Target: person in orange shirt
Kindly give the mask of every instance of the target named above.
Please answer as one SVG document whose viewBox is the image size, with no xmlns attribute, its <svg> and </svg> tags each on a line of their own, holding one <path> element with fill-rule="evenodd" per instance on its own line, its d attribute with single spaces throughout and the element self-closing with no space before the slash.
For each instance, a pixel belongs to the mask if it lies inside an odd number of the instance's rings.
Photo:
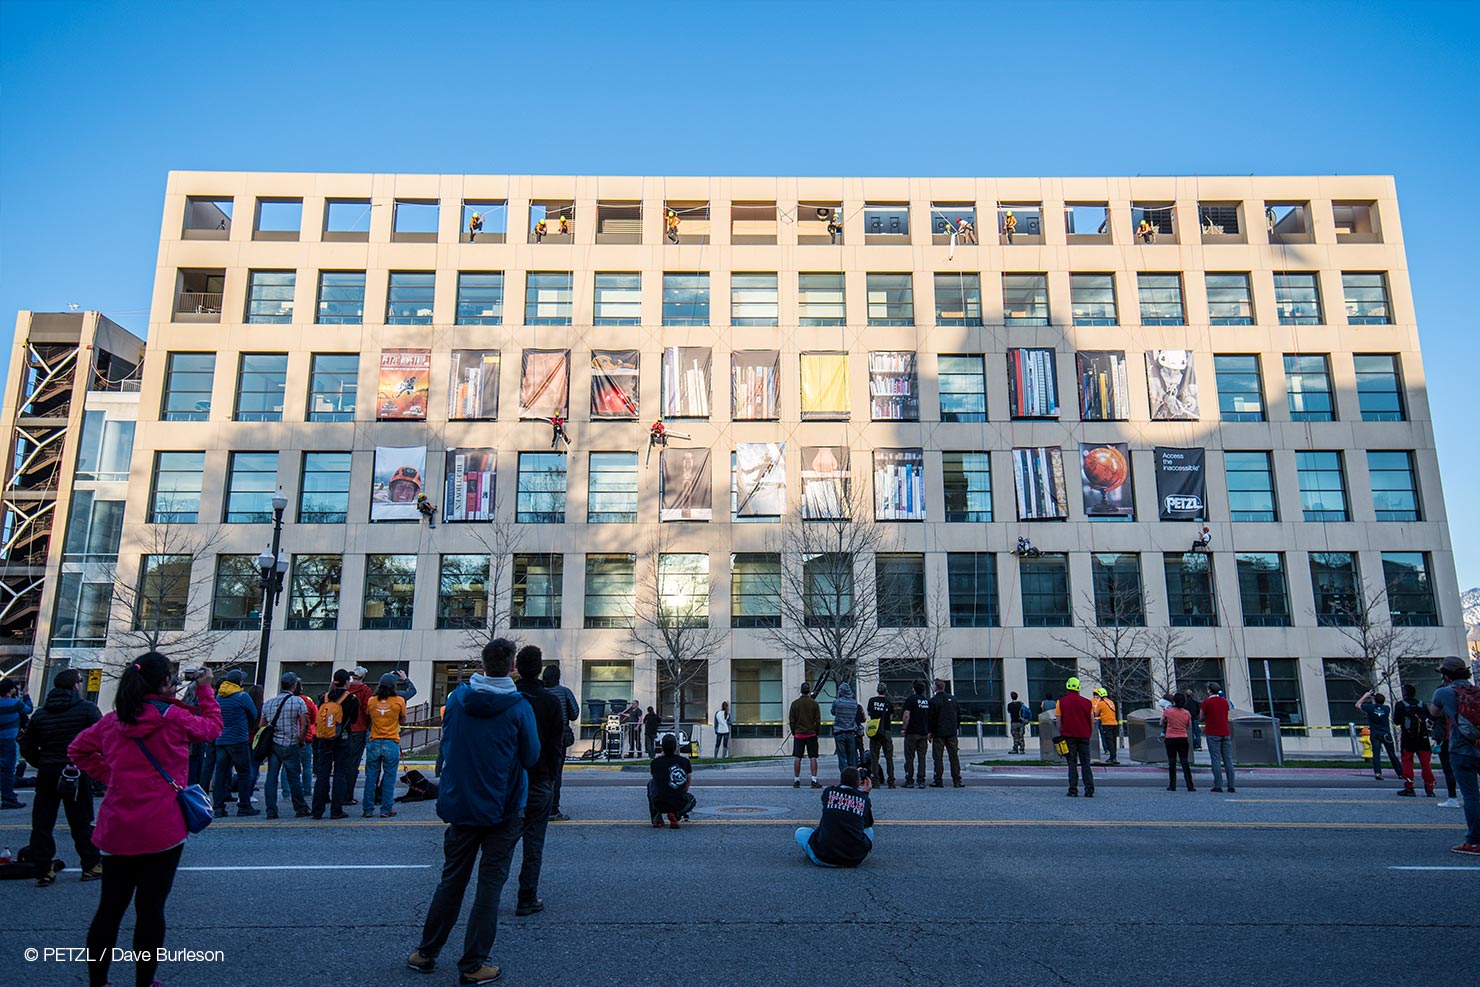
<svg viewBox="0 0 1480 987">
<path fill-rule="evenodd" d="M 1116 706 L 1109 697 L 1106 688 L 1097 688 L 1092 701 L 1092 711 L 1099 723 L 1102 744 L 1106 757 L 1105 763 L 1109 765 L 1118 765 L 1118 722 Z"/>
<path fill-rule="evenodd" d="M 380 809 L 383 817 L 396 816 L 393 804 L 400 751 L 400 727 L 406 720 L 406 700 L 415 696 L 417 690 L 402 670 L 381 675 L 376 693 L 368 702 L 369 731 L 366 746 L 366 772 L 363 797 L 363 817 L 370 818 L 375 815 L 375 794 L 378 789 L 381 793 Z"/>
</svg>

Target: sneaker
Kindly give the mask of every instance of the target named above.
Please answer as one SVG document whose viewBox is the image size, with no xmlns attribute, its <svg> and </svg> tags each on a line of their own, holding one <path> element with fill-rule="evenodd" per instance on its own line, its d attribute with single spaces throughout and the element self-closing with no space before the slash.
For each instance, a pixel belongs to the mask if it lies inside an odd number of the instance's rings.
<svg viewBox="0 0 1480 987">
<path fill-rule="evenodd" d="M 652 824 L 653 828 L 661 829 L 663 825 L 663 820 L 661 815 L 654 815 L 652 818 Z"/>
<path fill-rule="evenodd" d="M 1095 790 L 1092 788 L 1090 788 L 1085 791 L 1085 797 L 1091 798 L 1095 798 Z"/>
<path fill-rule="evenodd" d="M 801 783 L 799 779 L 795 779 L 793 785 L 793 789 L 800 789 Z"/>
<path fill-rule="evenodd" d="M 544 908 L 544 903 L 542 899 L 536 899 L 531 902 L 521 902 L 516 905 L 516 916 L 523 917 L 541 912 Z"/>
<path fill-rule="evenodd" d="M 1431 798 L 1435 797 L 1435 790 L 1431 787 L 1427 787 L 1425 790 L 1425 796 Z"/>
<path fill-rule="evenodd" d="M 1169 785 L 1166 791 L 1173 792 L 1177 791 L 1176 785 Z"/>
<path fill-rule="evenodd" d="M 916 783 L 915 787 L 922 790 L 928 787 L 924 781 L 921 781 Z"/>
<path fill-rule="evenodd" d="M 1237 789 L 1231 786 L 1230 786 L 1227 790 L 1228 793 L 1235 793 Z"/>
<path fill-rule="evenodd" d="M 278 810 L 273 809 L 266 810 L 265 818 L 269 820 L 274 820 L 279 818 Z"/>
<path fill-rule="evenodd" d="M 1463 804 L 1460 800 L 1454 797 L 1450 797 L 1440 802 L 1436 803 L 1436 807 L 1453 808 L 1461 808 Z"/>
<path fill-rule="evenodd" d="M 1069 789 L 1067 793 L 1067 797 L 1078 797 L 1079 792 L 1075 789 Z"/>
<path fill-rule="evenodd" d="M 360 804 L 358 799 L 352 798 L 345 803 L 345 804 L 349 806 L 354 806 Z"/>
<path fill-rule="evenodd" d="M 958 779 L 953 781 L 953 788 L 965 788 L 964 780 Z"/>
<path fill-rule="evenodd" d="M 1196 792 L 1195 786 L 1189 785 L 1186 787 L 1186 791 L 1191 792 Z"/>
<path fill-rule="evenodd" d="M 262 810 L 250 807 L 238 808 L 236 815 L 239 817 L 262 815 Z"/>
<path fill-rule="evenodd" d="M 478 969 L 467 973 L 460 973 L 458 983 L 467 987 L 475 987 L 493 983 L 501 978 L 501 970 L 499 966 L 485 964 Z"/>
<path fill-rule="evenodd" d="M 1452 852 L 1463 854 L 1476 855 L 1480 855 L 1480 844 L 1474 843 L 1464 843 L 1451 848 Z"/>
<path fill-rule="evenodd" d="M 1383 780 L 1383 775 L 1379 773 L 1374 773 L 1374 780 L 1379 781 Z"/>
<path fill-rule="evenodd" d="M 818 781 L 812 780 L 809 786 L 813 789 L 821 789 L 822 787 Z"/>
<path fill-rule="evenodd" d="M 562 812 L 557 811 L 550 816 L 550 821 L 570 821 L 572 817 Z"/>
<path fill-rule="evenodd" d="M 350 814 L 341 810 L 342 811 L 331 811 L 330 816 L 330 820 L 341 820 L 350 818 Z"/>
<path fill-rule="evenodd" d="M 103 867 L 101 861 L 82 871 L 80 879 L 83 882 L 88 882 L 100 880 L 103 874 Z"/>
<path fill-rule="evenodd" d="M 667 816 L 669 828 L 673 830 L 676 830 L 680 828 L 679 819 L 676 813 L 668 813 Z"/>
<path fill-rule="evenodd" d="M 893 789 L 896 787 L 895 782 L 890 781 L 886 784 L 889 789 Z"/>
<path fill-rule="evenodd" d="M 228 814 L 224 808 L 213 809 L 213 818 L 226 818 Z"/>
<path fill-rule="evenodd" d="M 1220 787 L 1215 787 L 1210 789 L 1211 792 L 1216 793 L 1221 793 L 1225 790 Z"/>
<path fill-rule="evenodd" d="M 305 808 L 306 809 L 301 809 L 295 810 L 295 818 L 301 818 L 311 816 L 312 814 L 310 810 Z"/>
<path fill-rule="evenodd" d="M 1416 797 L 1416 791 L 1412 788 L 1404 788 L 1397 791 L 1397 796 L 1410 797 Z"/>
<path fill-rule="evenodd" d="M 435 959 L 424 954 L 419 949 L 412 952 L 407 958 L 406 962 L 408 967 L 420 973 L 429 974 L 435 970 Z"/>
<path fill-rule="evenodd" d="M 934 788 L 943 788 L 944 786 L 942 781 L 937 780 L 931 783 L 929 787 Z"/>
<path fill-rule="evenodd" d="M 17 800 L 0 803 L 0 809 L 7 810 L 11 810 L 22 809 L 26 807 L 27 803 Z"/>
</svg>

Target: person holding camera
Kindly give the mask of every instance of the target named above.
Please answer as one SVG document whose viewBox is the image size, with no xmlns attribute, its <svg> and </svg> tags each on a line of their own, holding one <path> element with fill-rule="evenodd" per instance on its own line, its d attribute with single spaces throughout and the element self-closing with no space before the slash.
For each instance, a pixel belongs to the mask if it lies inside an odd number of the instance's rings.
<svg viewBox="0 0 1480 987">
<path fill-rule="evenodd" d="M 696 806 L 696 799 L 689 791 L 692 775 L 691 761 L 678 753 L 677 737 L 672 732 L 663 734 L 660 743 L 661 754 L 652 760 L 647 788 L 649 815 L 655 828 L 661 828 L 665 814 L 670 829 L 680 829 L 680 819 L 686 819 Z"/>
<path fill-rule="evenodd" d="M 83 673 L 70 668 L 59 671 L 42 707 L 33 715 L 20 745 L 21 754 L 37 771 L 29 845 L 35 860 L 50 863 L 56 854 L 54 831 L 59 808 L 64 810 L 72 840 L 79 856 L 83 882 L 97 880 L 101 875 L 101 854 L 91 840 L 94 814 L 91 784 L 70 761 L 67 748 L 78 735 L 102 718 L 98 707 L 82 696 Z M 56 873 L 49 868 L 36 879 L 38 888 L 55 882 Z"/>
<path fill-rule="evenodd" d="M 872 788 L 872 778 L 855 767 L 847 767 L 841 772 L 839 785 L 826 787 L 821 795 L 822 815 L 817 827 L 799 827 L 794 834 L 796 841 L 811 862 L 817 866 L 847 868 L 859 866 L 873 849 L 874 824 L 869 793 Z"/>
</svg>

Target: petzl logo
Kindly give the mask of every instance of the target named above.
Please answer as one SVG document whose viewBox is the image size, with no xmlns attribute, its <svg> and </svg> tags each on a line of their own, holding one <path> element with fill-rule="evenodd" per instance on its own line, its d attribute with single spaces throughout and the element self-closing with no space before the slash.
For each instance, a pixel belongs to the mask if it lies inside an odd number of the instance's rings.
<svg viewBox="0 0 1480 987">
<path fill-rule="evenodd" d="M 1164 508 L 1167 513 L 1201 513 L 1203 505 L 1200 497 L 1190 494 L 1174 494 L 1164 497 Z"/>
</svg>

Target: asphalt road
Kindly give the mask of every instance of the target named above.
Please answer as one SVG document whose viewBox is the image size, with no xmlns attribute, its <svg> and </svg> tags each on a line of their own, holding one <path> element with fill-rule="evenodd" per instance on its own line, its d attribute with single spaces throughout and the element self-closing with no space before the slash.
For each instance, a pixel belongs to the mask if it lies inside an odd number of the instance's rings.
<svg viewBox="0 0 1480 987">
<path fill-rule="evenodd" d="M 564 801 L 575 822 L 553 825 L 546 849 L 541 916 L 514 918 L 512 881 L 506 888 L 494 961 L 505 966 L 505 982 L 528 984 L 998 984 L 1026 985 L 1211 984 L 1453 984 L 1474 980 L 1480 931 L 1480 863 L 1447 852 L 1462 835 L 1459 810 L 1393 796 L 1394 787 L 1354 774 L 1307 775 L 1275 783 L 1250 775 L 1235 794 L 1165 792 L 1163 775 L 1124 773 L 1101 780 L 1095 800 L 1065 798 L 1055 772 L 1026 768 L 971 771 L 966 790 L 880 791 L 874 801 L 879 823 L 875 852 L 857 871 L 822 871 L 806 863 L 791 839 L 794 826 L 816 819 L 817 793 L 793 790 L 772 765 L 700 773 L 695 782 L 700 812 L 680 831 L 653 831 L 646 822 L 640 775 L 612 770 L 568 773 Z M 165 985 L 453 984 L 460 928 L 431 978 L 404 969 L 436 881 L 442 829 L 430 804 L 413 804 L 392 820 L 325 822 L 222 820 L 192 842 L 171 898 L 169 947 L 223 951 L 225 962 L 166 965 L 159 974 Z M 99 885 L 79 883 L 74 870 L 47 889 L 0 881 L 0 983 L 84 984 L 80 964 L 23 960 L 26 947 L 81 946 Z M 23 819 L 0 815 L 0 842 L 24 843 Z M 125 964 L 112 972 L 115 984 L 133 982 Z"/>
</svg>

